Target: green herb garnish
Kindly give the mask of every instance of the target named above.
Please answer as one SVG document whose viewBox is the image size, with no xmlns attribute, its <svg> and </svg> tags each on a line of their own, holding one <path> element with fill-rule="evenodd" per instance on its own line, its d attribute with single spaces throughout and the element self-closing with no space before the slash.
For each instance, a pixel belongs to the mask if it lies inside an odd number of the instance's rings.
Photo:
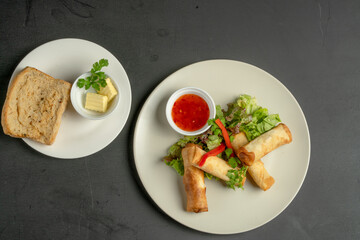
<svg viewBox="0 0 360 240">
<path fill-rule="evenodd" d="M 100 70 L 103 69 L 101 68 L 108 66 L 108 60 L 106 59 L 102 59 L 98 62 L 94 62 L 92 70 L 91 68 L 91 76 L 84 78 L 79 79 L 77 83 L 77 87 L 81 88 L 85 86 L 86 91 L 87 90 L 92 86 L 95 90 L 100 91 L 100 86 L 104 88 L 107 84 L 105 78 L 106 80 L 106 74 Z"/>
<path fill-rule="evenodd" d="M 243 189 L 243 185 L 242 184 L 243 180 L 246 175 L 247 168 L 248 167 L 244 166 L 238 169 L 230 169 L 227 174 L 227 176 L 229 179 L 230 180 L 226 182 L 227 187 L 231 188 L 235 190 L 235 187 Z"/>
<path fill-rule="evenodd" d="M 225 151 L 225 152 L 227 159 L 229 159 L 231 154 L 233 153 L 233 150 L 231 148 L 227 148 Z"/>
<path fill-rule="evenodd" d="M 240 163 L 241 166 L 240 160 L 238 158 L 232 157 L 230 159 L 229 157 L 228 163 L 232 168 L 236 168 Z"/>
<path fill-rule="evenodd" d="M 221 180 L 219 178 L 212 175 L 206 172 L 204 172 L 204 177 L 205 177 L 210 180 L 213 179 L 215 179 L 217 181 Z"/>
</svg>

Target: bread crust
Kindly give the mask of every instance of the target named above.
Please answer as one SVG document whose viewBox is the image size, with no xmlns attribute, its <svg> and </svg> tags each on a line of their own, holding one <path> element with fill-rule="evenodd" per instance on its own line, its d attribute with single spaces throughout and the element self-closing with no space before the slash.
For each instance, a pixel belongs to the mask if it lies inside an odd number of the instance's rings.
<svg viewBox="0 0 360 240">
<path fill-rule="evenodd" d="M 14 134 L 11 134 L 11 133 L 8 126 L 9 126 L 8 120 L 7 115 L 8 117 L 9 106 L 10 104 L 9 103 L 11 98 L 14 93 L 14 88 L 18 83 L 23 76 L 24 75 L 29 71 L 29 67 L 27 67 L 17 75 L 13 80 L 11 84 L 8 88 L 5 101 L 2 110 L 1 122 L 3 129 L 4 133 L 13 137 L 22 137 L 22 136 Z"/>
<path fill-rule="evenodd" d="M 62 115 L 65 110 L 70 97 L 71 84 L 63 80 L 53 78 L 37 69 L 32 67 L 27 67 L 17 75 L 13 80 L 8 89 L 4 105 L 3 104 L 1 119 L 1 123 L 4 133 L 13 137 L 22 138 L 26 137 L 45 144 L 50 145 L 54 143 L 57 134 L 60 126 Z M 52 125 L 52 130 L 48 136 L 44 135 L 41 128 L 37 129 L 33 127 L 36 132 L 31 131 L 31 126 L 27 126 L 30 130 L 28 131 L 15 131 L 13 125 L 19 123 L 19 110 L 17 107 L 17 114 L 15 111 L 14 106 L 18 104 L 19 92 L 26 83 L 28 81 L 35 81 L 38 85 L 43 83 L 55 87 L 61 97 L 58 103 L 54 109 L 56 112 L 52 115 L 48 115 L 56 118 Z M 37 112 L 38 116 L 43 117 L 43 112 Z M 28 94 L 33 95 L 37 93 L 33 91 Z M 47 100 L 48 95 L 43 97 Z M 37 79 L 30 79 L 31 76 Z M 40 122 L 47 119 L 40 119 Z M 26 79 L 27 75 L 29 79 Z"/>
</svg>

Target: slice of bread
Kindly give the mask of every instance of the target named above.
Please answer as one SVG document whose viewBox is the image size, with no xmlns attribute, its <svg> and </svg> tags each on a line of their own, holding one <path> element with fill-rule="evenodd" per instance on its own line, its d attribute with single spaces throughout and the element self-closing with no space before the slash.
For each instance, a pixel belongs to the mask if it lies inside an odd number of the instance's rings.
<svg viewBox="0 0 360 240">
<path fill-rule="evenodd" d="M 63 80 L 56 79 L 32 67 L 27 67 L 15 77 L 8 89 L 6 99 L 2 111 L 1 122 L 4 133 L 13 137 L 25 138 L 29 138 L 42 143 L 50 145 L 54 142 L 60 126 L 62 115 L 65 110 L 70 97 L 71 84 Z"/>
</svg>

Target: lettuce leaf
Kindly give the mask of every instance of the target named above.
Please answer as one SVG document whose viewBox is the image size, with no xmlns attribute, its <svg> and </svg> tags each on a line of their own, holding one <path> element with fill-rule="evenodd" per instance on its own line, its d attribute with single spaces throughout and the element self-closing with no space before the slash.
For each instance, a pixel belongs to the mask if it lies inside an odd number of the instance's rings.
<svg viewBox="0 0 360 240">
<path fill-rule="evenodd" d="M 165 160 L 166 165 L 170 166 L 181 176 L 185 175 L 184 174 L 184 170 L 183 159 L 181 158 L 177 158 L 175 159 L 170 160 L 172 161 L 167 161 Z"/>
<path fill-rule="evenodd" d="M 184 136 L 184 137 L 170 147 L 168 151 L 168 156 L 164 157 L 164 161 L 167 165 L 172 167 L 179 175 L 183 176 L 184 172 L 184 168 L 183 161 L 181 153 L 182 148 L 188 143 L 191 143 L 200 144 L 200 141 L 198 136 Z"/>
<path fill-rule="evenodd" d="M 195 143 L 195 144 L 199 142 L 198 136 L 185 136 L 182 138 L 176 143 L 174 143 L 182 148 L 185 147 L 186 144 L 189 143 Z"/>
<path fill-rule="evenodd" d="M 263 133 L 270 130 L 271 129 L 276 126 L 277 123 L 281 122 L 280 118 L 278 114 L 273 114 L 266 117 L 259 123 L 257 127 L 259 131 Z"/>
<path fill-rule="evenodd" d="M 278 114 L 275 114 L 267 115 L 267 109 L 263 108 L 258 110 L 253 114 L 253 120 L 247 124 L 240 126 L 240 130 L 245 132 L 246 135 L 249 141 L 253 140 L 254 139 L 264 133 L 268 131 L 274 127 L 280 122 L 281 122 L 280 118 Z"/>
<path fill-rule="evenodd" d="M 255 122 L 260 122 L 265 118 L 268 116 L 268 110 L 265 108 L 259 108 L 259 109 L 255 111 L 252 115 L 252 121 Z"/>
<path fill-rule="evenodd" d="M 175 144 L 171 146 L 168 151 L 168 156 L 172 158 L 178 158 L 181 154 L 181 147 L 177 144 Z"/>
<path fill-rule="evenodd" d="M 225 118 L 228 120 L 227 125 L 228 127 L 233 128 L 237 126 L 239 130 L 245 132 L 248 139 L 250 141 L 276 126 L 281 121 L 278 114 L 273 114 L 269 115 L 268 109 L 260 107 L 257 103 L 256 98 L 246 94 L 242 94 L 234 103 L 228 105 L 228 110 L 225 114 Z"/>
<path fill-rule="evenodd" d="M 257 104 L 256 98 L 246 94 L 241 94 L 243 95 L 240 95 L 236 102 L 238 106 L 245 110 L 246 114 L 251 114 L 255 112 L 259 107 Z"/>
<path fill-rule="evenodd" d="M 219 146 L 223 140 L 223 138 L 218 135 L 209 135 L 208 138 L 208 140 L 206 140 L 207 147 L 210 151 L 211 150 Z"/>
</svg>

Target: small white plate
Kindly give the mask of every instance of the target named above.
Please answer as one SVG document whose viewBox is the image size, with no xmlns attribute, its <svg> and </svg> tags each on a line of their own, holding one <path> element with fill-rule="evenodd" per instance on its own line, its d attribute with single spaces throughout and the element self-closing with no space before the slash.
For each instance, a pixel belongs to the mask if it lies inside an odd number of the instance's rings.
<svg viewBox="0 0 360 240">
<path fill-rule="evenodd" d="M 191 228 L 205 232 L 219 234 L 229 234 L 245 232 L 263 225 L 281 213 L 290 203 L 296 195 L 300 188 L 306 175 L 310 159 L 310 138 L 306 120 L 301 109 L 296 100 L 286 87 L 271 75 L 256 67 L 245 63 L 227 60 L 213 60 L 197 63 L 183 68 L 166 78 L 151 94 L 143 106 L 138 118 L 134 134 L 134 155 L 136 168 L 142 183 L 149 195 L 160 208 L 173 219 Z M 168 125 L 165 113 L 166 101 L 175 90 L 188 86 L 198 87 L 203 89 L 211 95 L 215 103 L 225 108 L 227 103 L 234 101 L 241 94 L 245 93 L 256 97 L 259 105 L 268 108 L 270 113 L 279 113 L 281 120 L 290 128 L 293 138 L 293 142 L 281 147 L 270 153 L 262 159 L 268 172 L 275 178 L 275 184 L 265 192 L 248 181 L 245 183 L 244 190 L 239 189 L 235 191 L 227 188 L 220 182 L 206 179 L 206 190 L 209 212 L 196 214 L 186 212 L 186 196 L 181 177 L 170 167 L 163 163 L 162 158 L 167 155 L 167 149 L 181 137 Z"/>
<path fill-rule="evenodd" d="M 131 106 L 131 89 L 128 77 L 120 62 L 108 51 L 104 48 L 96 44 L 89 41 L 78 39 L 59 39 L 44 44 L 31 51 L 18 65 L 12 75 L 10 83 L 16 75 L 27 66 L 34 67 L 54 77 L 73 83 L 77 77 L 86 72 L 90 71 L 92 64 L 104 58 L 109 60 L 109 65 L 106 70 L 109 75 L 113 77 L 113 81 L 117 81 L 119 88 L 120 103 L 114 113 L 106 119 L 98 121 L 89 120 L 84 118 L 77 113 L 69 100 L 66 111 L 64 112 L 60 128 L 54 144 L 49 146 L 24 138 L 23 140 L 32 148 L 46 155 L 58 158 L 69 159 L 83 157 L 90 155 L 99 151 L 104 148 L 116 138 L 123 128 L 128 118 Z"/>
</svg>

